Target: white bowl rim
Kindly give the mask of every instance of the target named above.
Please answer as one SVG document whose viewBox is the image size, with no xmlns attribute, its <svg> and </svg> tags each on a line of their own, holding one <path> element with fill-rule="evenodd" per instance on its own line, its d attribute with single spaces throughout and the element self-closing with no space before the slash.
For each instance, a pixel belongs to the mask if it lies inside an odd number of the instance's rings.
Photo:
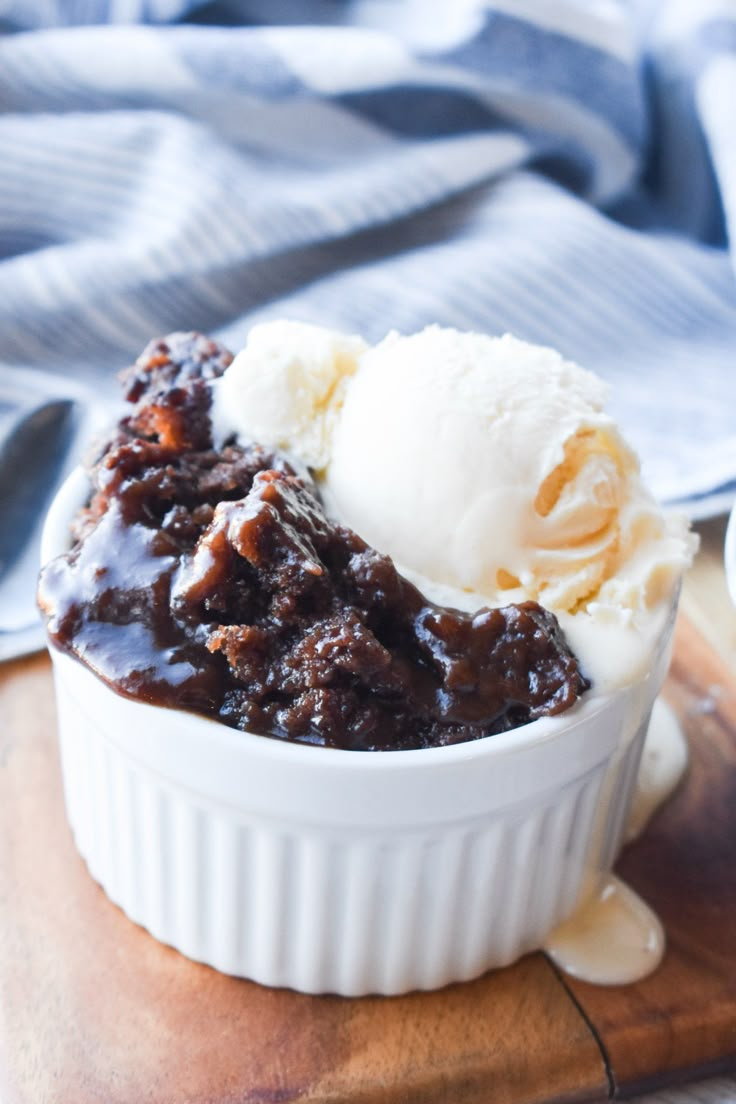
<svg viewBox="0 0 736 1104">
<path fill-rule="evenodd" d="M 199 729 L 203 738 L 219 743 L 223 750 L 246 752 L 281 762 L 322 769 L 329 765 L 331 770 L 392 771 L 425 769 L 430 770 L 455 763 L 512 755 L 555 739 L 588 722 L 622 696 L 642 686 L 650 677 L 649 671 L 640 681 L 605 694 L 588 693 L 569 709 L 560 714 L 541 718 L 503 733 L 445 746 L 417 749 L 370 752 L 328 747 L 266 736 L 230 727 L 214 719 L 186 710 L 177 710 L 148 703 L 137 697 L 123 695 L 98 675 L 90 665 L 71 656 L 74 661 L 78 662 L 114 694 L 153 710 L 164 708 L 169 712 L 177 713 L 193 734 Z M 65 480 L 51 504 L 44 526 L 41 545 L 41 565 L 67 550 L 69 542 L 69 524 L 73 515 L 86 501 L 90 488 L 89 477 L 79 466 Z M 69 655 L 49 642 L 49 651 Z"/>
</svg>

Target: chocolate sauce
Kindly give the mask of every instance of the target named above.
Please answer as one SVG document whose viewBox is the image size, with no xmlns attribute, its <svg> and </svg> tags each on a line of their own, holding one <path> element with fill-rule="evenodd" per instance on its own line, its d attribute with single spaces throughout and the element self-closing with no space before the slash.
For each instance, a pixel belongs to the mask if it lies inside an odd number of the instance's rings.
<svg viewBox="0 0 736 1104">
<path fill-rule="evenodd" d="M 327 517 L 313 479 L 278 452 L 255 445 L 229 443 L 219 451 L 212 448 L 209 381 L 222 373 L 233 358 L 221 345 L 195 334 L 177 334 L 152 344 L 124 377 L 125 396 L 135 405 L 88 467 L 94 493 L 73 523 L 73 548 L 45 566 L 39 595 L 52 643 L 85 663 L 118 692 L 158 705 L 192 710 L 236 728 L 294 741 L 359 750 L 409 749 L 445 745 L 491 735 L 569 708 L 588 686 L 553 614 L 532 601 L 469 615 L 432 604 L 396 570 L 391 560 Z"/>
</svg>

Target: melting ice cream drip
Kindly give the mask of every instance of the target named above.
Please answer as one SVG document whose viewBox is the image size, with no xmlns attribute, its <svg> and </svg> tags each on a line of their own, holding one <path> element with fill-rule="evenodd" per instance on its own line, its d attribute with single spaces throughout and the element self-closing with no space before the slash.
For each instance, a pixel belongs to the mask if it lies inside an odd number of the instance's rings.
<svg viewBox="0 0 736 1104">
<path fill-rule="evenodd" d="M 618 985 L 641 980 L 655 970 L 662 960 L 666 943 L 664 930 L 657 916 L 641 898 L 614 874 L 605 876 L 572 916 L 561 924 L 547 937 L 543 949 L 564 972 L 593 984 Z M 687 742 L 675 714 L 663 701 L 656 701 L 647 735 L 625 838 L 628 842 L 641 833 L 655 812 L 671 795 L 684 774 L 688 759 Z"/>
</svg>

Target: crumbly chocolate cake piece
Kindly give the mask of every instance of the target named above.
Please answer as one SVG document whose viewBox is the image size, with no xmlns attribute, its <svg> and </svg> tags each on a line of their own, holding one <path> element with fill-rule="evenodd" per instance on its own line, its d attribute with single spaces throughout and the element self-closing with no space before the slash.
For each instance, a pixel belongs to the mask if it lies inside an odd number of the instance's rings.
<svg viewBox="0 0 736 1104">
<path fill-rule="evenodd" d="M 192 333 L 156 341 L 123 377 L 127 398 L 135 404 L 89 467 L 94 493 L 73 524 L 74 546 L 44 568 L 40 593 L 52 642 L 86 663 L 119 692 L 160 705 L 190 709 L 240 729 L 301 742 L 360 750 L 394 750 L 438 746 L 487 736 L 569 708 L 588 686 L 553 614 L 532 601 L 468 614 L 434 605 L 398 573 L 392 561 L 326 515 L 315 482 L 280 453 L 255 445 L 229 443 L 218 452 L 212 445 L 209 381 L 222 373 L 232 359 L 226 349 Z"/>
</svg>

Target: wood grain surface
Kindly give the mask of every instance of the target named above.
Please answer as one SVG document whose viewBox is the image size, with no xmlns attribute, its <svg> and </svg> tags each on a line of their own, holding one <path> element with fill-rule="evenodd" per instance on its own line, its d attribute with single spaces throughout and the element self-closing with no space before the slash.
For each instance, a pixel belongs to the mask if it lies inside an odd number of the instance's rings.
<svg viewBox="0 0 736 1104">
<path fill-rule="evenodd" d="M 666 693 L 685 720 L 694 760 L 687 783 L 620 862 L 623 873 L 664 916 L 671 945 L 660 972 L 636 986 L 602 990 L 560 978 L 542 955 L 530 955 L 512 967 L 436 993 L 394 998 L 309 997 L 224 977 L 161 946 L 124 917 L 87 875 L 64 819 L 49 664 L 42 656 L 0 670 L 0 1100 L 5 1104 L 272 1104 L 295 1100 L 352 1104 L 496 1104 L 597 1099 L 717 1068 L 736 1068 L 736 686 L 707 644 L 686 622 L 678 631 L 675 666 Z"/>
</svg>

